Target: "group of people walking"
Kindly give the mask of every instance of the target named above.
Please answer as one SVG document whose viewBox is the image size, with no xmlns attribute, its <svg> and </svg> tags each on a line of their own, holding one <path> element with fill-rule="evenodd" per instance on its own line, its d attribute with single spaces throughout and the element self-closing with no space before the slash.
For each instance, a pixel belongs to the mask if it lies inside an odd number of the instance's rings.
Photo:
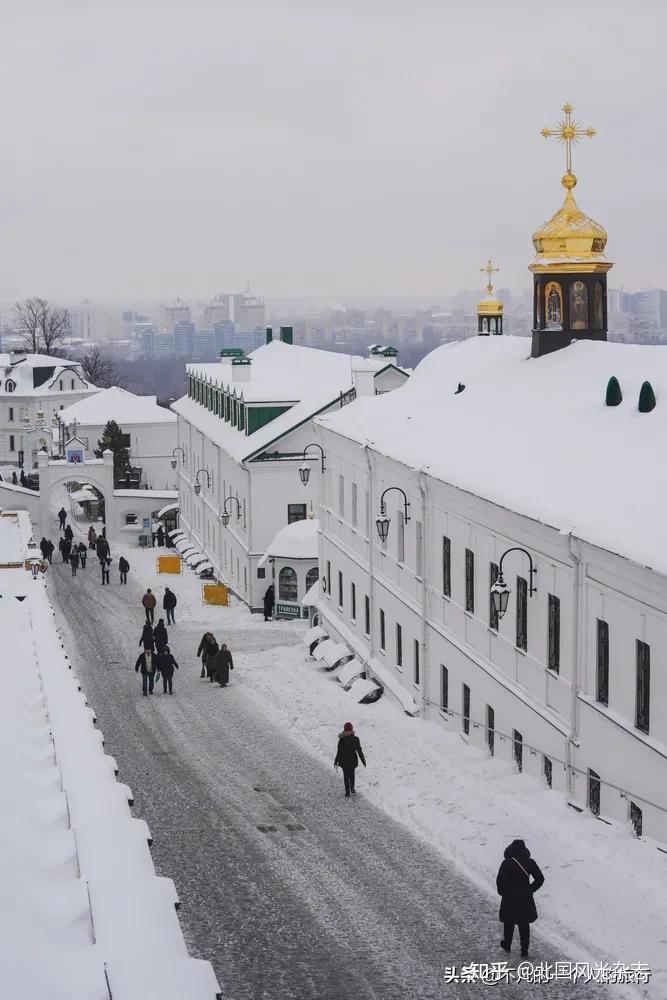
<svg viewBox="0 0 667 1000">
<path fill-rule="evenodd" d="M 156 682 L 162 679 L 164 693 L 173 695 L 173 679 L 175 670 L 180 669 L 168 645 L 168 632 L 163 618 L 159 618 L 157 623 L 154 627 L 155 610 L 158 599 L 149 587 L 141 599 L 145 614 L 145 621 L 139 643 L 142 650 L 135 664 L 135 672 L 141 673 L 143 696 L 153 695 Z M 162 604 L 167 616 L 167 624 L 175 625 L 175 610 L 177 603 L 176 595 L 166 586 Z"/>
<path fill-rule="evenodd" d="M 230 671 L 234 669 L 232 654 L 224 642 L 219 645 L 214 635 L 210 632 L 206 632 L 202 637 L 197 652 L 197 657 L 200 657 L 202 662 L 200 678 L 208 677 L 210 681 L 219 683 L 222 688 L 229 684 Z"/>
</svg>

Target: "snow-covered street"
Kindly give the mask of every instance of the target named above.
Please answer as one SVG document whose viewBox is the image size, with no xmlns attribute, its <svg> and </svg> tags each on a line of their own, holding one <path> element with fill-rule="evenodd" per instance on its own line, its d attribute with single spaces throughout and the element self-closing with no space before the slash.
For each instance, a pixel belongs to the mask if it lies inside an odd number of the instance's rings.
<svg viewBox="0 0 667 1000">
<path fill-rule="evenodd" d="M 140 679 L 134 671 L 143 619 L 140 602 L 145 578 L 155 588 L 154 553 L 125 550 L 133 567 L 127 587 L 118 584 L 116 547 L 111 586 L 102 588 L 95 558 L 72 579 L 69 567 L 54 561 L 48 583 L 74 664 L 123 779 L 134 788 L 136 814 L 146 819 L 154 836 L 153 855 L 159 873 L 174 878 L 182 904 L 180 919 L 191 954 L 211 960 L 229 1000 L 332 997 L 379 1000 L 478 996 L 487 988 L 481 983 L 445 985 L 446 967 L 501 961 L 496 893 L 483 890 L 408 828 L 372 804 L 363 792 L 374 780 L 372 751 L 368 770 L 361 772 L 357 800 L 345 800 L 340 776 L 315 758 L 323 738 L 330 741 L 333 761 L 336 732 L 345 718 L 333 718 L 323 733 L 321 719 L 313 718 L 311 747 L 298 743 L 266 696 L 266 678 L 273 662 L 278 686 L 294 675 L 294 662 L 302 662 L 302 686 L 313 680 L 301 643 L 302 625 L 265 624 L 242 608 L 202 608 L 183 596 L 199 587 L 191 576 L 160 578 L 160 597 L 165 582 L 182 597 L 169 641 L 180 667 L 174 679 L 175 697 L 141 698 Z M 236 667 L 227 690 L 201 679 L 195 653 L 205 623 L 233 649 Z M 571 983 L 502 986 L 504 996 L 571 996 Z M 537 923 L 531 953 L 537 962 L 582 957 L 548 945 Z M 348 701 L 347 712 L 357 725 L 361 713 L 396 713 L 393 705 L 356 707 Z M 578 983 L 578 997 L 607 995 L 607 987 Z M 479 835 L 461 824 L 461 840 Z M 634 954 L 616 956 L 625 962 L 646 958 Z M 307 701 L 294 694 L 295 714 Z M 159 942 L 155 942 L 150 961 L 159 960 Z M 279 670 L 283 659 L 290 663 L 286 675 Z"/>
</svg>

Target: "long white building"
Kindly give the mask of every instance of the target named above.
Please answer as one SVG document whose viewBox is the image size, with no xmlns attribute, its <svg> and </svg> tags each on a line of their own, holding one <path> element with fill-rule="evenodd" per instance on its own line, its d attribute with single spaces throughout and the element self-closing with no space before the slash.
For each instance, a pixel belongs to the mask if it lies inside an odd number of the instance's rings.
<svg viewBox="0 0 667 1000">
<path fill-rule="evenodd" d="M 439 721 L 447 729 L 534 774 L 600 815 L 632 823 L 636 830 L 667 840 L 667 679 L 661 666 L 667 652 L 667 471 L 660 457 L 667 434 L 667 351 L 659 348 L 582 341 L 540 358 L 527 358 L 528 342 L 522 338 L 480 337 L 439 348 L 423 361 L 403 389 L 376 401 L 360 400 L 342 411 L 317 418 L 327 463 L 320 512 L 320 571 L 324 582 L 317 606 L 327 634 L 347 643 L 374 676 L 410 710 Z M 510 591 L 507 613 L 499 620 L 490 595 L 504 552 L 503 574 Z M 659 402 L 649 413 L 638 410 L 641 385 L 648 378 Z M 618 378 L 623 399 L 617 406 L 604 403 L 610 376 Z M 389 524 L 383 545 L 376 522 L 383 493 Z"/>
<path fill-rule="evenodd" d="M 261 561 L 270 542 L 282 527 L 306 516 L 317 502 L 321 463 L 320 450 L 306 447 L 317 442 L 312 419 L 318 414 L 342 408 L 358 396 L 385 393 L 404 383 L 409 375 L 395 365 L 395 351 L 389 349 L 366 358 L 304 348 L 281 340 L 269 342 L 248 356 L 224 356 L 218 364 L 188 364 L 188 394 L 172 405 L 178 416 L 180 525 L 208 556 L 218 575 L 251 607 L 259 610 L 271 579 Z M 299 466 L 306 464 L 311 472 L 306 485 L 301 481 Z M 229 514 L 228 525 L 223 523 L 222 514 Z"/>
</svg>

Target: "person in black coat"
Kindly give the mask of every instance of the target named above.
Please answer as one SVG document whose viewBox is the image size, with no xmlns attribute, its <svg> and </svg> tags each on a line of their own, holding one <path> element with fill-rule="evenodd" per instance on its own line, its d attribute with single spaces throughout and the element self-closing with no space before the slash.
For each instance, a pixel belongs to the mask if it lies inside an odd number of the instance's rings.
<svg viewBox="0 0 667 1000">
<path fill-rule="evenodd" d="M 67 525 L 64 532 L 65 538 L 69 541 L 71 546 L 74 535 L 71 525 Z"/>
<path fill-rule="evenodd" d="M 346 798 L 355 793 L 355 772 L 359 759 L 366 768 L 366 762 L 359 739 L 355 734 L 351 722 L 346 722 L 339 736 L 337 752 L 334 762 L 334 768 L 342 767 L 343 772 Z"/>
<path fill-rule="evenodd" d="M 211 680 L 216 679 L 222 688 L 229 683 L 230 670 L 234 670 L 232 655 L 226 644 L 222 643 L 213 661 L 213 669 L 211 675 Z"/>
<path fill-rule="evenodd" d="M 272 583 L 267 589 L 265 593 L 263 602 L 265 622 L 272 618 L 275 604 L 275 593 L 274 586 Z"/>
<path fill-rule="evenodd" d="M 156 659 L 157 669 L 161 674 L 163 682 L 163 689 L 164 693 L 173 694 L 173 681 L 174 669 L 179 669 L 174 657 L 171 653 L 168 645 L 165 645 L 163 649 L 157 654 Z"/>
<path fill-rule="evenodd" d="M 177 604 L 177 599 L 175 594 L 171 591 L 169 587 L 166 587 L 163 599 L 163 608 L 166 612 L 167 618 L 167 624 L 175 624 L 175 618 L 174 611 Z"/>
<path fill-rule="evenodd" d="M 96 543 L 96 554 L 101 564 L 109 557 L 110 553 L 109 545 L 107 539 L 102 535 L 98 535 Z"/>
<path fill-rule="evenodd" d="M 72 576 L 76 576 L 77 570 L 79 563 L 79 554 L 78 548 L 70 553 L 69 560 L 71 566 Z"/>
<path fill-rule="evenodd" d="M 52 563 L 52 559 L 55 546 L 53 542 L 49 539 L 47 542 L 47 558 L 49 563 Z"/>
<path fill-rule="evenodd" d="M 139 644 L 139 646 L 145 649 L 149 649 L 155 653 L 156 643 L 153 627 L 149 623 L 145 623 L 142 632 Z"/>
<path fill-rule="evenodd" d="M 155 641 L 155 646 L 158 653 L 159 653 L 168 645 L 168 633 L 162 618 L 160 618 L 157 624 L 154 628 L 153 633 Z"/>
<path fill-rule="evenodd" d="M 528 957 L 530 937 L 530 924 L 536 920 L 538 916 L 534 900 L 534 894 L 544 884 L 544 876 L 531 855 L 523 840 L 516 839 L 504 850 L 504 858 L 497 876 L 497 890 L 501 898 L 499 917 L 504 926 L 504 934 L 499 946 L 505 951 L 510 953 L 514 930 L 514 926 L 518 924 L 522 957 Z"/>
<path fill-rule="evenodd" d="M 157 543 L 161 548 L 164 544 L 164 533 L 163 529 L 161 525 L 159 525 L 156 533 Z"/>
<path fill-rule="evenodd" d="M 120 576 L 120 584 L 127 584 L 127 574 L 130 568 L 129 563 L 126 558 L 123 556 L 120 556 L 118 565 Z"/>
<path fill-rule="evenodd" d="M 150 649 L 145 649 L 139 656 L 135 665 L 135 672 L 141 672 L 142 676 L 142 687 L 143 695 L 153 694 L 155 676 L 157 667 L 155 653 Z"/>
<path fill-rule="evenodd" d="M 48 558 L 48 544 L 47 539 L 43 536 L 40 542 L 39 546 L 42 553 L 43 558 L 46 559 Z"/>
</svg>

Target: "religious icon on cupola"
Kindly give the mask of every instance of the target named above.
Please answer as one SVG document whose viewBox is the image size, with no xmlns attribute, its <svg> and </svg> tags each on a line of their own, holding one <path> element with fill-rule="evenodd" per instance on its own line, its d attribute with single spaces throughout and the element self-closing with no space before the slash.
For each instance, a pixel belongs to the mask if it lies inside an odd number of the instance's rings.
<svg viewBox="0 0 667 1000">
<path fill-rule="evenodd" d="M 552 330 L 562 330 L 562 292 L 559 282 L 551 282 L 546 285 L 545 291 L 546 313 L 547 324 L 546 328 Z"/>
<path fill-rule="evenodd" d="M 573 282 L 570 291 L 570 328 L 573 330 L 582 330 L 587 329 L 588 303 L 588 291 L 586 285 L 581 280 Z"/>
</svg>

